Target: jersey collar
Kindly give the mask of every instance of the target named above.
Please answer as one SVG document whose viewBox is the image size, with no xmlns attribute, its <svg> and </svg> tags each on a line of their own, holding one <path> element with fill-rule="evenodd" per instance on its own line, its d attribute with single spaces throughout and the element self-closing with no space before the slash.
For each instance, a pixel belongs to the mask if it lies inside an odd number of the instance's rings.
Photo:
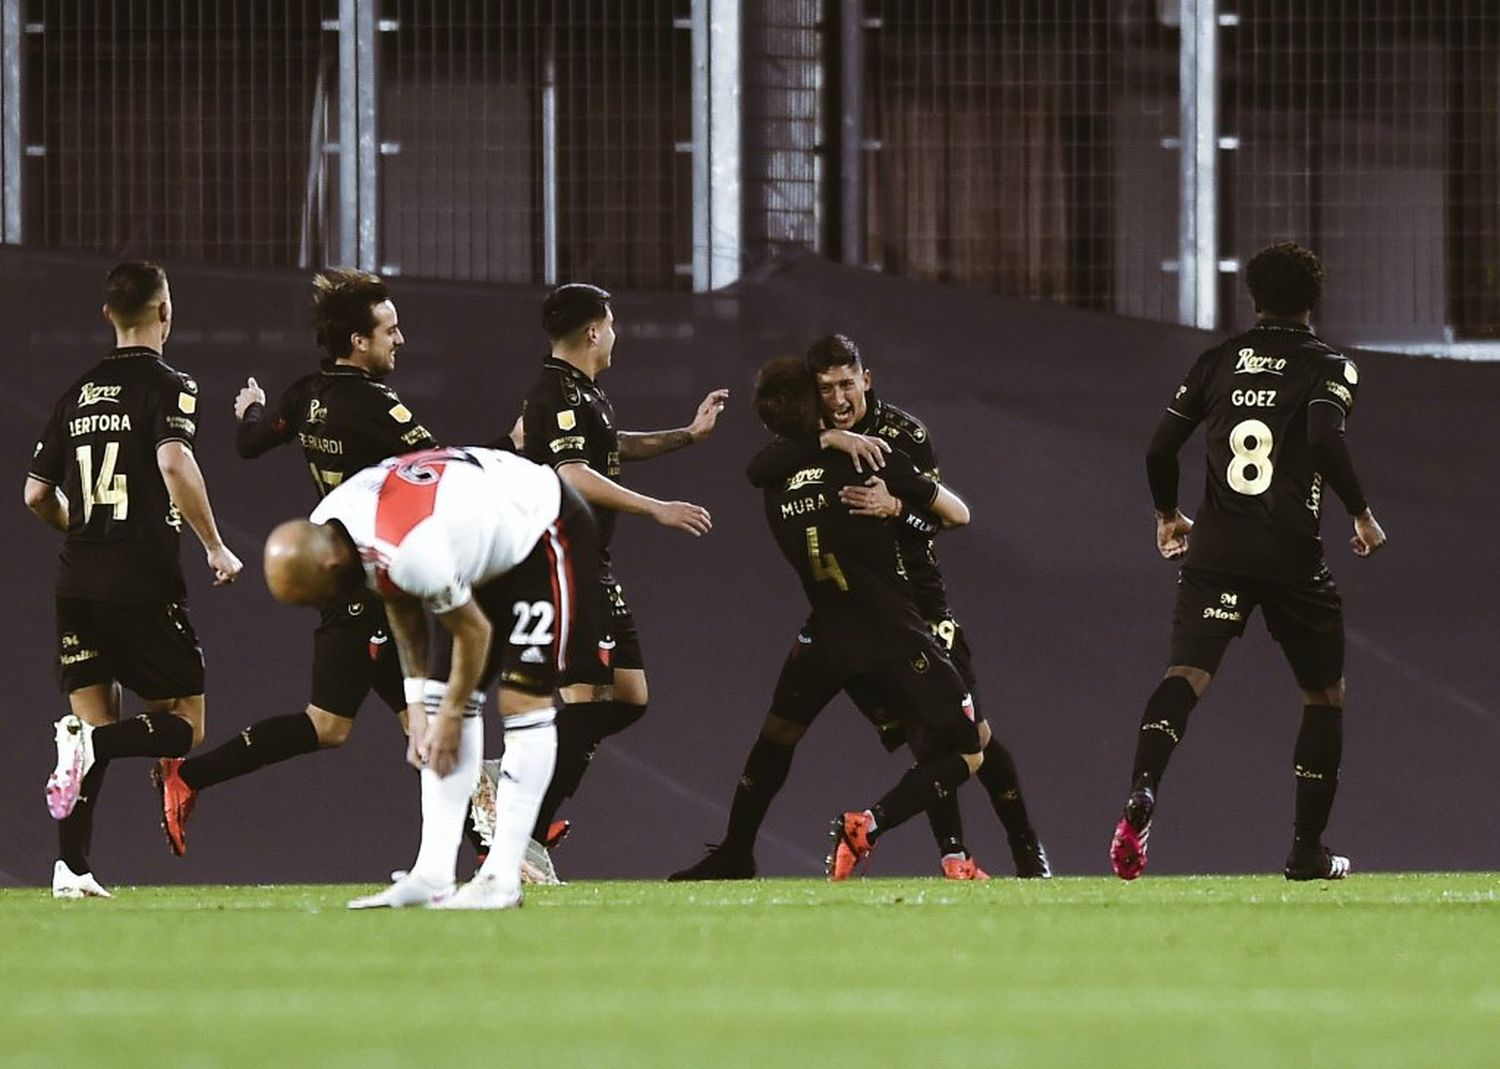
<svg viewBox="0 0 1500 1069">
<path fill-rule="evenodd" d="M 558 370 L 582 383 L 592 387 L 596 384 L 589 376 L 572 364 L 549 353 L 544 360 L 544 367 Z"/>
<path fill-rule="evenodd" d="M 1256 322 L 1256 329 L 1276 330 L 1298 332 L 1315 336 L 1312 326 L 1297 320 L 1287 319 L 1274 316 L 1263 316 Z"/>
<path fill-rule="evenodd" d="M 141 357 L 147 357 L 159 360 L 163 354 L 147 346 L 127 346 L 115 348 L 104 358 L 108 360 Z"/>
<path fill-rule="evenodd" d="M 358 377 L 370 380 L 375 379 L 366 369 L 350 364 L 342 364 L 332 359 L 325 359 L 320 362 L 320 372 L 326 375 L 335 376 Z"/>
<path fill-rule="evenodd" d="M 870 434 L 874 428 L 878 425 L 882 404 L 872 391 L 866 391 L 866 413 L 855 425 L 851 426 L 850 432 L 860 434 Z"/>
</svg>

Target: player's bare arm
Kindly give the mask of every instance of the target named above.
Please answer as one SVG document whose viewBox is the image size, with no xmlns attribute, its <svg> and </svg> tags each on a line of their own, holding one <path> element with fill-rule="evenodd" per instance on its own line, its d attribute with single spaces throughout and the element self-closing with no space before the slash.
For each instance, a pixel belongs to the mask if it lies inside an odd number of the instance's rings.
<svg viewBox="0 0 1500 1069">
<path fill-rule="evenodd" d="M 592 505 L 649 517 L 664 526 L 700 536 L 707 533 L 713 527 L 708 509 L 688 502 L 659 500 L 628 489 L 582 462 L 572 462 L 557 468 L 558 476 L 576 490 Z"/>
<path fill-rule="evenodd" d="M 457 765 L 462 720 L 472 694 L 477 690 L 482 679 L 492 635 L 492 625 L 474 601 L 470 600 L 458 608 L 437 616 L 437 620 L 453 637 L 453 646 L 450 671 L 445 692 L 435 715 L 429 719 L 425 739 L 426 765 L 440 777 L 448 775 Z"/>
<path fill-rule="evenodd" d="M 405 595 L 397 594 L 383 598 L 392 639 L 396 645 L 398 660 L 407 683 L 405 727 L 408 735 L 407 761 L 419 770 L 424 765 L 427 728 L 427 718 L 422 698 L 422 689 L 427 673 L 429 647 L 426 614 L 419 600 Z"/>
<path fill-rule="evenodd" d="M 207 563 L 215 577 L 215 585 L 225 585 L 233 582 L 244 566 L 239 559 L 224 543 L 217 528 L 202 475 L 193 453 L 183 442 L 174 440 L 163 442 L 157 449 L 157 464 L 171 498 L 205 549 Z"/>
<path fill-rule="evenodd" d="M 841 488 L 839 496 L 852 515 L 886 518 L 901 517 L 910 505 L 892 493 L 884 480 L 872 475 L 862 486 L 852 486 Z M 971 514 L 965 502 L 948 488 L 940 484 L 935 487 L 936 493 L 931 502 L 921 507 L 939 520 L 945 528 L 964 526 L 970 522 Z"/>
<path fill-rule="evenodd" d="M 710 392 L 700 404 L 692 422 L 684 428 L 647 432 L 619 432 L 618 439 L 621 462 L 648 459 L 681 449 L 701 441 L 714 430 L 718 416 L 727 402 L 729 390 L 721 388 Z"/>
<path fill-rule="evenodd" d="M 885 466 L 887 454 L 892 450 L 890 444 L 882 438 L 834 428 L 820 431 L 819 443 L 822 448 L 831 448 L 846 453 L 854 464 L 856 472 L 862 473 L 866 468 L 876 472 Z"/>
<path fill-rule="evenodd" d="M 28 508 L 45 523 L 62 533 L 67 533 L 69 516 L 66 498 L 58 488 L 43 480 L 28 475 L 24 490 L 24 499 Z"/>
</svg>

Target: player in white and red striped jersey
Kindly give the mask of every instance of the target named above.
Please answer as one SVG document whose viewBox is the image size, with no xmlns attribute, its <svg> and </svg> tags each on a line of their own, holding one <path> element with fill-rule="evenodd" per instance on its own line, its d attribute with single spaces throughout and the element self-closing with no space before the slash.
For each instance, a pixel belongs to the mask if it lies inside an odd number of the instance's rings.
<svg viewBox="0 0 1500 1069">
<path fill-rule="evenodd" d="M 405 675 L 410 733 L 408 760 L 421 770 L 423 825 L 418 857 L 407 874 L 381 893 L 350 902 L 351 908 L 441 905 L 446 908 L 507 908 L 520 903 L 520 864 L 540 802 L 552 775 L 557 748 L 552 697 L 560 673 L 578 658 L 597 657 L 600 622 L 591 596 L 597 577 L 597 531 L 588 506 L 549 469 L 501 450 L 472 447 L 434 449 L 390 459 L 350 477 L 326 496 L 308 519 L 284 522 L 267 538 L 265 576 L 273 595 L 289 604 L 325 604 L 365 586 L 382 596 Z M 497 680 L 506 739 L 497 798 L 497 823 L 489 855 L 471 883 L 453 894 L 457 854 L 470 796 L 477 782 L 483 753 L 482 708 L 485 691 Z M 429 643 L 428 613 L 441 624 Z"/>
</svg>

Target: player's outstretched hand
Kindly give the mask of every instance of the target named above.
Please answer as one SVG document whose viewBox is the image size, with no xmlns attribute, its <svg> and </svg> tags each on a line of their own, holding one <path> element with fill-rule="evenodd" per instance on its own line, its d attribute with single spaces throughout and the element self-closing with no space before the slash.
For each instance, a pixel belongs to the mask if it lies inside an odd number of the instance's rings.
<svg viewBox="0 0 1500 1069">
<path fill-rule="evenodd" d="M 1387 540 L 1385 533 L 1369 508 L 1353 518 L 1354 533 L 1350 541 L 1353 552 L 1361 558 L 1368 557 L 1383 546 Z"/>
<path fill-rule="evenodd" d="M 206 550 L 207 564 L 215 575 L 214 585 L 227 585 L 233 583 L 243 569 L 243 565 L 239 558 L 223 544 Z"/>
<path fill-rule="evenodd" d="M 652 515 L 654 519 L 664 526 L 684 531 L 699 536 L 707 533 L 712 527 L 711 517 L 708 511 L 700 506 L 682 501 L 662 502 Z"/>
<path fill-rule="evenodd" d="M 890 493 L 884 481 L 878 477 L 870 476 L 863 486 L 847 486 L 840 489 L 839 498 L 849 509 L 850 515 L 887 518 L 899 516 L 903 509 L 902 502 Z"/>
<path fill-rule="evenodd" d="M 1169 517 L 1157 512 L 1156 520 L 1158 549 L 1164 559 L 1171 560 L 1179 559 L 1187 553 L 1189 544 L 1189 534 L 1194 522 L 1179 510 L 1175 510 Z"/>
<path fill-rule="evenodd" d="M 688 428 L 689 436 L 696 442 L 705 438 L 715 429 L 717 417 L 725 407 L 729 394 L 728 389 L 721 388 L 712 391 L 708 394 L 698 408 L 693 421 Z"/>
<path fill-rule="evenodd" d="M 439 714 L 428 719 L 425 744 L 426 756 L 426 766 L 440 777 L 447 776 L 457 765 L 462 721 L 460 717 Z"/>
<path fill-rule="evenodd" d="M 877 471 L 885 466 L 885 458 L 891 448 L 888 442 L 879 438 L 838 429 L 830 429 L 820 433 L 820 443 L 823 447 L 836 449 L 849 455 L 857 472 L 862 473 L 866 470 Z"/>
<path fill-rule="evenodd" d="M 236 419 L 243 419 L 245 413 L 252 404 L 265 404 L 266 396 L 264 392 L 259 386 L 254 376 L 248 378 L 246 386 L 241 389 L 237 395 L 234 405 Z"/>
</svg>

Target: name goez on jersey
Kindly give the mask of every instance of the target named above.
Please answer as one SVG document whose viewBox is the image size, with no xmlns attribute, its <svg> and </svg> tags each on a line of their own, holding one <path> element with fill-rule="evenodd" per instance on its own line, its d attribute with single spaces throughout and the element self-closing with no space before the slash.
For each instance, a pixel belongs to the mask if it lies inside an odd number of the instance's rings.
<svg viewBox="0 0 1500 1069">
<path fill-rule="evenodd" d="M 1205 424 L 1208 468 L 1204 508 L 1227 516 L 1316 537 L 1321 503 L 1321 481 L 1305 432 L 1308 406 L 1328 402 L 1347 416 L 1353 410 L 1359 379 L 1357 367 L 1304 329 L 1260 327 L 1207 352 L 1191 370 L 1167 408 L 1178 417 Z"/>
</svg>

